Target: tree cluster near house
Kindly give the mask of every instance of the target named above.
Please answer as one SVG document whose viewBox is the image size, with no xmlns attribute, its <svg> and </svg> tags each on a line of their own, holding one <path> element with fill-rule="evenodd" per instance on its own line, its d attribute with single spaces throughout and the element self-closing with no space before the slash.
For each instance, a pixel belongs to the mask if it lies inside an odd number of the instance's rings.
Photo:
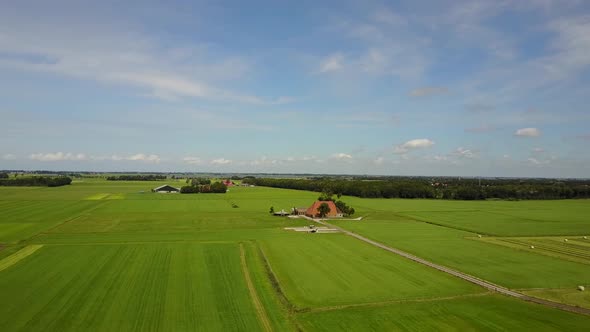
<svg viewBox="0 0 590 332">
<path fill-rule="evenodd" d="M 55 187 L 67 185 L 71 184 L 72 180 L 70 177 L 62 176 L 55 177 L 35 176 L 28 177 L 22 177 L 11 179 L 0 179 L 0 186 L 40 186 Z"/>
<path fill-rule="evenodd" d="M 321 200 L 332 200 L 324 193 L 334 193 L 365 198 L 419 198 L 465 200 L 501 199 L 516 200 L 541 199 L 559 199 L 590 198 L 590 180 L 564 179 L 507 179 L 443 178 L 399 178 L 368 180 L 337 178 L 293 179 L 259 178 L 244 178 L 243 182 L 260 186 L 322 192 Z"/>
<path fill-rule="evenodd" d="M 186 181 L 186 183 L 192 185 L 192 186 L 205 185 L 209 185 L 212 183 L 210 179 L 208 178 L 196 177 L 198 178 L 188 178 Z"/>
<path fill-rule="evenodd" d="M 196 184 L 199 182 L 195 181 L 195 184 L 193 184 L 181 187 L 180 193 L 185 194 L 208 193 L 227 193 L 227 186 L 220 182 L 216 182 L 209 184 Z"/>
<path fill-rule="evenodd" d="M 337 193 L 336 195 L 337 199 L 334 199 L 334 193 L 332 192 L 328 189 L 327 189 L 322 192 L 322 193 L 318 198 L 319 201 L 333 201 L 338 210 L 345 216 L 350 216 L 354 214 L 355 213 L 355 209 L 349 206 L 344 202 L 340 200 L 340 199 L 342 195 L 341 193 Z"/>
<path fill-rule="evenodd" d="M 118 176 L 110 176 L 106 177 L 106 180 L 113 181 L 151 181 L 164 180 L 168 178 L 164 175 L 120 175 Z"/>
</svg>

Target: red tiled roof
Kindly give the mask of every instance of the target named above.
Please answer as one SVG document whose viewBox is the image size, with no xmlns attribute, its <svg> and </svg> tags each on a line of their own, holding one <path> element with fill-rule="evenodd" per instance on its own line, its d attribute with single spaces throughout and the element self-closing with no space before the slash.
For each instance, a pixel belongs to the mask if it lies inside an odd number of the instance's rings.
<svg viewBox="0 0 590 332">
<path fill-rule="evenodd" d="M 328 205 L 331 211 L 325 216 L 330 217 L 336 217 L 340 212 L 333 201 L 316 201 L 312 206 L 308 208 L 305 214 L 308 216 L 315 217 L 319 215 L 319 206 L 323 203 L 329 204 Z"/>
</svg>

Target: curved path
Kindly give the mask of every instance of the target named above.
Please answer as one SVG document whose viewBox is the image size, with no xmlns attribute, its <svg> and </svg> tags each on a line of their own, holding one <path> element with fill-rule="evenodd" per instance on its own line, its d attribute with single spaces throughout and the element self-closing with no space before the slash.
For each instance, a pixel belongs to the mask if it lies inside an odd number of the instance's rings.
<svg viewBox="0 0 590 332">
<path fill-rule="evenodd" d="M 326 226 L 334 228 L 348 235 L 377 247 L 401 256 L 411 260 L 449 274 L 478 285 L 495 292 L 527 301 L 575 313 L 590 315 L 590 309 L 569 305 L 532 297 L 513 291 L 507 288 L 475 277 L 429 261 L 395 248 L 390 247 L 357 234 L 322 220 L 312 219 L 316 222 Z"/>
</svg>

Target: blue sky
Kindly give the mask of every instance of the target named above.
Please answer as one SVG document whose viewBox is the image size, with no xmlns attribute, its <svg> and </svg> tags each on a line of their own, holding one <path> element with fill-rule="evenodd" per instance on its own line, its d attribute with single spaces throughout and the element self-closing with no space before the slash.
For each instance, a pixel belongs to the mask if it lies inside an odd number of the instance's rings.
<svg viewBox="0 0 590 332">
<path fill-rule="evenodd" d="M 590 2 L 568 0 L 472 1 L 354 1 L 170 1 L 3 1 L 0 6 L 0 169 L 31 169 L 118 171 L 186 171 L 354 173 L 360 174 L 502 176 L 590 177 Z"/>
</svg>

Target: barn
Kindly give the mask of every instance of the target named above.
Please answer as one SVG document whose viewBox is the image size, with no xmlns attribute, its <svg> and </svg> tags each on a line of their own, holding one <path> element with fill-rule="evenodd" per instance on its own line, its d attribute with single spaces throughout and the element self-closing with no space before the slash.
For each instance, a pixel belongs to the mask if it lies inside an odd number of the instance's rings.
<svg viewBox="0 0 590 332">
<path fill-rule="evenodd" d="M 319 216 L 319 206 L 324 203 L 328 204 L 330 211 L 330 212 L 325 216 L 329 218 L 336 217 L 343 217 L 343 212 L 338 209 L 333 201 L 317 201 L 313 203 L 313 205 L 306 210 L 305 215 L 309 217 L 314 218 Z"/>
<path fill-rule="evenodd" d="M 152 189 L 153 192 L 160 193 L 179 193 L 180 191 L 180 189 L 173 187 L 167 184 L 166 184 L 159 187 Z"/>
</svg>

